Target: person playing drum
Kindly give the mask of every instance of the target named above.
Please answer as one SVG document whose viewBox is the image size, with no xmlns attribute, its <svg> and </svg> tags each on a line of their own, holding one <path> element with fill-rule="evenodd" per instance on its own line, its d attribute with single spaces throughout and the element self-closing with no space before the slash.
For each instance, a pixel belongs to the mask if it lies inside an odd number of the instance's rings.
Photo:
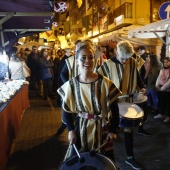
<svg viewBox="0 0 170 170">
<path fill-rule="evenodd" d="M 97 149 L 102 145 L 103 141 L 103 130 L 102 126 L 105 124 L 109 124 L 109 131 L 105 138 L 111 143 L 116 137 L 116 131 L 118 127 L 119 123 L 119 110 L 117 102 L 117 98 L 121 95 L 120 91 L 111 80 L 101 75 L 94 72 L 94 68 L 96 60 L 94 54 L 94 48 L 90 45 L 84 45 L 79 48 L 76 54 L 76 63 L 79 67 L 80 73 L 79 75 L 73 78 L 68 81 L 57 90 L 59 94 L 62 98 L 62 106 L 65 111 L 64 115 L 66 122 L 68 130 L 68 139 L 71 144 L 75 144 L 78 150 L 81 150 L 81 152 L 86 152 Z M 71 151 L 68 157 L 76 154 L 72 145 L 70 145 Z M 75 125 L 74 122 L 72 114 L 77 114 Z M 100 148 L 97 152 L 101 153 Z"/>
<path fill-rule="evenodd" d="M 127 41 L 120 41 L 117 45 L 117 56 L 112 58 L 105 62 L 103 64 L 98 70 L 98 73 L 103 75 L 107 77 L 114 82 L 117 87 L 122 91 L 122 95 L 128 95 L 132 94 L 136 91 L 137 87 L 137 85 L 141 92 L 146 93 L 146 90 L 144 85 L 141 80 L 139 75 L 137 62 L 135 58 L 131 56 L 135 55 L 134 54 L 134 50 L 132 45 Z M 127 159 L 124 161 L 135 169 L 141 169 L 141 166 L 138 164 L 134 158 L 133 151 L 133 130 L 130 128 L 125 128 L 124 131 L 125 149 L 126 147 Z"/>
</svg>

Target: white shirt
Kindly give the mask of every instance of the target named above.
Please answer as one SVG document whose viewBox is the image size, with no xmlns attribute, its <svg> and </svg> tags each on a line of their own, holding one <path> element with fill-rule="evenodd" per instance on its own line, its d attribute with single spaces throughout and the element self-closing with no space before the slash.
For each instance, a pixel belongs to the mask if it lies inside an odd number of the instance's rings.
<svg viewBox="0 0 170 170">
<path fill-rule="evenodd" d="M 23 65 L 26 65 L 27 68 L 27 66 L 25 62 L 24 61 L 20 61 L 20 60 L 15 58 L 11 58 L 11 60 L 9 62 L 9 70 L 11 77 L 11 79 L 15 80 L 18 79 L 25 79 L 24 75 L 23 74 Z"/>
</svg>

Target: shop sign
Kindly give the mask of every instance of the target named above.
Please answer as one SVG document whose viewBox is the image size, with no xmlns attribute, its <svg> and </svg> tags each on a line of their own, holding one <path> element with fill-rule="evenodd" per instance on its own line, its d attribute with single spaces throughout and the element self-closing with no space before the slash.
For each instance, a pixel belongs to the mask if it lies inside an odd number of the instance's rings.
<svg viewBox="0 0 170 170">
<path fill-rule="evenodd" d="M 124 23 L 124 15 L 121 15 L 115 18 L 115 24 L 116 26 L 121 24 Z"/>
</svg>

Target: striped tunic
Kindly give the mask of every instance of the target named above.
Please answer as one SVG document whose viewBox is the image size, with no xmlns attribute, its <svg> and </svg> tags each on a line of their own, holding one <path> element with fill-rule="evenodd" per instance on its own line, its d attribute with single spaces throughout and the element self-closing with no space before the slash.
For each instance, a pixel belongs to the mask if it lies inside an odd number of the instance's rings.
<svg viewBox="0 0 170 170">
<path fill-rule="evenodd" d="M 121 90 L 123 95 L 128 94 L 134 93 L 136 89 L 137 85 L 137 64 L 135 59 L 131 57 L 126 61 L 124 65 L 119 63 L 116 63 L 110 59 L 108 61 L 104 62 L 102 66 L 98 69 L 99 74 L 103 75 L 107 77 Z"/>
<path fill-rule="evenodd" d="M 144 65 L 145 61 L 138 55 L 136 55 L 136 59 L 135 57 L 137 63 L 137 67 L 138 71 L 140 71 L 142 66 Z"/>
<path fill-rule="evenodd" d="M 62 86 L 58 89 L 58 93 L 59 93 L 63 100 L 62 106 L 64 110 L 68 113 L 77 113 L 86 112 L 88 113 L 97 115 L 101 117 L 103 119 L 85 119 L 81 117 L 80 118 L 79 120 L 81 144 L 82 146 L 82 151 L 88 151 L 92 149 L 94 149 L 100 146 L 102 142 L 102 123 L 108 123 L 112 117 L 111 106 L 111 105 L 121 94 L 121 93 L 115 85 L 107 78 L 100 75 L 99 76 L 99 77 L 95 82 L 91 83 L 83 83 L 78 80 L 78 76 L 68 81 Z"/>
<path fill-rule="evenodd" d="M 79 73 L 79 71 L 78 67 L 75 62 L 75 56 L 72 56 L 70 57 L 66 59 L 65 59 L 69 72 L 69 80 L 72 78 L 76 77 Z"/>
</svg>

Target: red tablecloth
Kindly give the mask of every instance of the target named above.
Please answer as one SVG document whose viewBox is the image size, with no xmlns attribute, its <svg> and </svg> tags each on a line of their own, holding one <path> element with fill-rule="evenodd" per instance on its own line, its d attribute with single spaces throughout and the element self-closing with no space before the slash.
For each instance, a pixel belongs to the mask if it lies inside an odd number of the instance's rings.
<svg viewBox="0 0 170 170">
<path fill-rule="evenodd" d="M 3 170 L 5 167 L 6 163 L 7 163 L 11 148 L 12 144 L 12 142 L 15 138 L 16 137 L 19 130 L 21 124 L 21 120 L 23 112 L 27 109 L 29 105 L 28 90 L 28 85 L 24 85 L 18 92 L 5 107 L 0 113 L 0 170 Z"/>
</svg>

